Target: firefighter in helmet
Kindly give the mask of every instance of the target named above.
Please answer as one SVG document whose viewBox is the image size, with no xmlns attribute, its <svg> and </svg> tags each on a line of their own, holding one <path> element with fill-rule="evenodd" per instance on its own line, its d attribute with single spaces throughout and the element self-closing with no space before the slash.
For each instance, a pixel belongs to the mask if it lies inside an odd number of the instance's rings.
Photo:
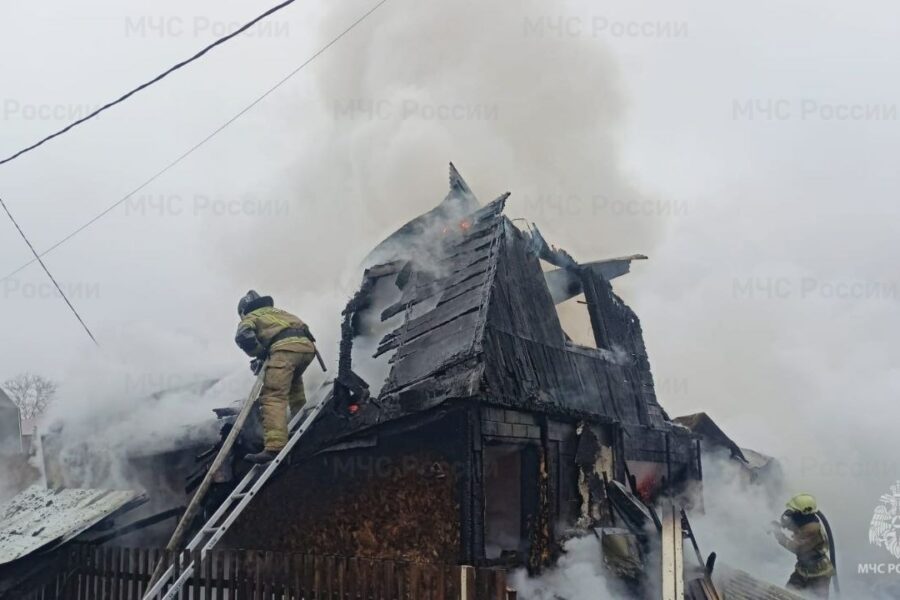
<svg viewBox="0 0 900 600">
<path fill-rule="evenodd" d="M 260 295 L 251 289 L 239 302 L 238 309 L 240 321 L 235 338 L 237 345 L 246 353 L 254 359 L 251 365 L 255 373 L 259 372 L 263 362 L 268 358 L 260 398 L 260 408 L 264 433 L 264 450 L 256 454 L 248 454 L 245 459 L 258 465 L 271 461 L 286 444 L 288 439 L 288 407 L 292 415 L 296 414 L 306 402 L 302 375 L 315 357 L 314 339 L 307 325 L 300 319 L 292 314 L 274 307 L 273 297 Z"/>
<path fill-rule="evenodd" d="M 828 598 L 830 584 L 835 572 L 829 553 L 829 539 L 818 510 L 815 498 L 809 494 L 799 494 L 790 499 L 779 523 L 774 523 L 773 533 L 780 545 L 796 555 L 797 559 L 794 571 L 790 577 L 787 585 L 788 589 L 801 590 L 817 598 Z M 785 534 L 786 529 L 790 535 Z"/>
</svg>

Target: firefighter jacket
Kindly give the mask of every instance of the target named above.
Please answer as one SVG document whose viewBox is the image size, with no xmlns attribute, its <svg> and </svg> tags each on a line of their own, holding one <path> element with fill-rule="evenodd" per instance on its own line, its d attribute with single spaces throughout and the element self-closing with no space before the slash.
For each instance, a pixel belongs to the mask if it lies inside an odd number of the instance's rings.
<svg viewBox="0 0 900 600">
<path fill-rule="evenodd" d="M 827 536 L 822 524 L 817 517 L 811 515 L 792 528 L 793 534 L 790 538 L 780 530 L 775 532 L 776 539 L 784 547 L 797 556 L 796 572 L 805 577 L 810 578 L 833 575 L 833 568 L 829 555 L 829 546 Z"/>
<path fill-rule="evenodd" d="M 262 306 L 245 314 L 239 324 L 235 338 L 237 345 L 246 353 L 251 356 L 260 358 L 278 350 L 297 352 L 314 352 L 313 338 L 308 327 L 302 320 L 288 312 L 269 306 Z"/>
</svg>

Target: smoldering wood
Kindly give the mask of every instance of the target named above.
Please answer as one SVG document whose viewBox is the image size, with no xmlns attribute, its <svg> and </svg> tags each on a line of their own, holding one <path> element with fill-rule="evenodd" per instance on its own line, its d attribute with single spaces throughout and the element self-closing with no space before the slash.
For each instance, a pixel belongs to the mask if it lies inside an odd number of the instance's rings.
<svg viewBox="0 0 900 600">
<path fill-rule="evenodd" d="M 361 284 L 343 312 L 337 376 L 330 391 L 335 400 L 244 512 L 224 540 L 224 549 L 260 548 L 264 559 L 249 553 L 222 558 L 232 589 L 248 589 L 273 569 L 264 552 L 288 555 L 294 570 L 272 582 L 296 581 L 302 589 L 320 588 L 325 580 L 342 589 L 367 587 L 380 567 L 391 573 L 399 594 L 430 586 L 420 575 L 431 567 L 403 571 L 400 563 L 524 567 L 536 572 L 554 561 L 566 536 L 598 526 L 653 527 L 644 503 L 697 481 L 701 477 L 697 436 L 671 420 L 659 404 L 639 318 L 614 292 L 611 280 L 626 273 L 641 255 L 581 263 L 564 250 L 550 246 L 535 226 L 520 231 L 503 213 L 508 193 L 481 207 L 455 168 L 451 170 L 451 191 L 438 208 L 408 223 L 371 253 Z M 521 517 L 520 538 L 501 545 L 500 557 L 486 556 L 486 496 L 497 481 L 490 468 L 491 448 L 500 445 L 518 454 L 520 488 L 511 500 Z M 559 286 L 568 294 L 583 293 L 597 349 L 574 344 L 564 332 L 556 307 Z M 385 362 L 383 381 L 367 381 L 358 373 L 373 373 L 362 362 L 380 357 Z M 352 352 L 362 340 L 376 357 Z M 557 269 L 545 275 L 541 261 L 552 263 Z M 461 574 L 444 578 L 463 584 Z"/>
<path fill-rule="evenodd" d="M 255 500 L 253 514 L 241 517 L 227 543 L 235 547 L 265 543 L 275 550 L 290 550 L 292 544 L 352 556 L 376 556 L 398 560 L 437 553 L 441 560 L 484 565 L 498 562 L 485 556 L 485 493 L 492 474 L 485 469 L 485 445 L 510 444 L 523 454 L 521 507 L 523 531 L 517 550 L 504 558 L 536 571 L 556 558 L 562 529 L 624 520 L 630 503 L 641 505 L 663 491 L 663 479 L 675 488 L 699 477 L 696 435 L 671 422 L 658 402 L 638 316 L 614 293 L 609 279 L 624 274 L 641 255 L 581 264 L 565 251 L 549 246 L 536 228 L 520 231 L 502 214 L 508 194 L 479 208 L 450 192 L 440 211 L 445 220 L 437 225 L 434 212 L 404 227 L 379 249 L 380 264 L 371 264 L 347 307 L 341 343 L 342 371 L 356 373 L 351 348 L 366 332 L 357 323 L 400 318 L 395 329 L 380 336 L 374 356 L 389 356 L 384 382 L 364 382 L 379 392 L 360 404 L 355 414 L 327 413 L 294 452 L 291 463 Z M 563 330 L 541 261 L 549 259 L 575 281 L 587 297 L 587 307 L 599 349 L 572 344 Z M 419 464 L 418 474 L 367 469 L 335 474 L 334 464 L 403 464 Z M 640 500 L 627 487 L 629 465 L 642 473 Z M 300 499 L 304 514 L 283 514 L 278 510 L 284 497 Z M 378 305 L 383 281 L 397 289 L 391 305 Z M 404 248 L 428 246 L 423 260 L 404 254 Z M 428 481 L 428 460 L 448 477 Z M 658 465 L 659 480 L 650 486 L 646 481 L 649 465 Z M 609 496 L 614 484 L 620 508 Z M 368 532 L 379 530 L 377 544 Z"/>
</svg>

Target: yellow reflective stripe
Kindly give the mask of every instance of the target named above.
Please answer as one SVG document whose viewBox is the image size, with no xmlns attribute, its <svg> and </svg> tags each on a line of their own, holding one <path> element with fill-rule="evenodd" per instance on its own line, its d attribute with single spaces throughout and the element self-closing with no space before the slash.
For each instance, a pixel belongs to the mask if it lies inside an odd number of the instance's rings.
<svg viewBox="0 0 900 600">
<path fill-rule="evenodd" d="M 831 565 L 826 565 L 817 570 L 812 570 L 801 566 L 801 572 L 805 574 L 810 577 L 815 577 L 825 575 L 832 571 Z"/>
<path fill-rule="evenodd" d="M 290 323 L 276 316 L 278 310 L 271 307 L 264 307 L 252 312 L 251 314 L 256 313 L 259 318 L 284 327 L 290 327 Z"/>
<path fill-rule="evenodd" d="M 304 337 L 289 337 L 279 341 L 271 346 L 270 349 L 275 349 L 283 345 L 290 343 L 294 343 L 298 342 L 307 344 L 311 344 L 308 338 Z"/>
<path fill-rule="evenodd" d="M 819 577 L 831 573 L 833 569 L 830 559 L 824 558 L 812 564 L 803 564 L 799 562 L 796 565 L 796 570 L 801 574 L 807 577 Z"/>
<path fill-rule="evenodd" d="M 289 323 L 272 315 L 266 315 L 262 318 L 269 320 L 269 322 L 286 328 L 291 327 Z"/>
</svg>

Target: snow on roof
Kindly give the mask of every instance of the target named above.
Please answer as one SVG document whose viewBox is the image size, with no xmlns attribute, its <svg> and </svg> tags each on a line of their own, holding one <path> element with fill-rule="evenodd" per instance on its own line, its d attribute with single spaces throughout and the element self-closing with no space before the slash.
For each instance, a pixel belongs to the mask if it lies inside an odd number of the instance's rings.
<svg viewBox="0 0 900 600">
<path fill-rule="evenodd" d="M 67 542 L 114 514 L 132 509 L 145 502 L 147 498 L 145 494 L 127 490 L 69 489 L 54 490 L 32 486 L 0 506 L 0 565 L 14 561 L 39 550 L 50 550 Z"/>
</svg>

